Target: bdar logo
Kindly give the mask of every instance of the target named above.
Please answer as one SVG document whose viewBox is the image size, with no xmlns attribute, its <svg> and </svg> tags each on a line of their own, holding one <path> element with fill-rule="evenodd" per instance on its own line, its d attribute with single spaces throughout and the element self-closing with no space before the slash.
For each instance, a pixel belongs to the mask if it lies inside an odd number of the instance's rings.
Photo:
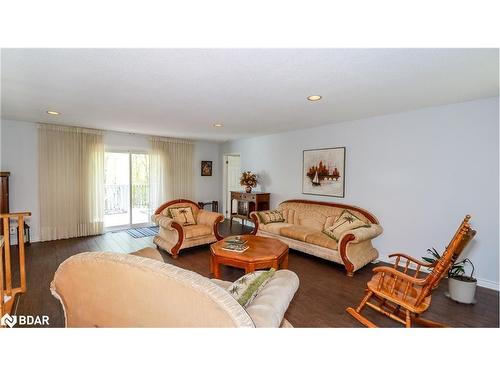
<svg viewBox="0 0 500 375">
<path fill-rule="evenodd" d="M 7 313 L 0 319 L 0 325 L 4 326 L 8 326 L 11 328 L 15 326 L 17 322 L 17 316 L 12 316 Z"/>
</svg>

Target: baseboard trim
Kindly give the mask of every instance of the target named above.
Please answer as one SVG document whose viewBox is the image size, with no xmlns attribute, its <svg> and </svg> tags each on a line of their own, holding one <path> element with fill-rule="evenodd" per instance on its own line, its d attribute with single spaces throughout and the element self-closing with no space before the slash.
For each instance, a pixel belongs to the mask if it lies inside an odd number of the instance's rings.
<svg viewBox="0 0 500 375">
<path fill-rule="evenodd" d="M 498 291 L 500 291 L 500 284 L 492 281 L 483 279 L 477 278 L 477 285 L 485 288 L 492 289 Z"/>
</svg>

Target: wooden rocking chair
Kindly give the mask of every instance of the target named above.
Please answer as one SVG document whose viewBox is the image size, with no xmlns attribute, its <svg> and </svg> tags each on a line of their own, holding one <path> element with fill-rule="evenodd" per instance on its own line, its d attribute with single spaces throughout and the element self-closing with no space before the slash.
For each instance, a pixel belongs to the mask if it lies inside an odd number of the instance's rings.
<svg viewBox="0 0 500 375">
<path fill-rule="evenodd" d="M 456 260 L 468 243 L 477 232 L 469 226 L 470 215 L 467 215 L 459 227 L 440 259 L 431 264 L 417 260 L 407 255 L 398 253 L 388 256 L 397 258 L 393 268 L 385 266 L 372 269 L 375 274 L 367 284 L 367 291 L 359 306 L 355 309 L 350 307 L 345 310 L 366 327 L 377 327 L 375 324 L 362 315 L 361 311 L 365 305 L 386 316 L 403 324 L 408 328 L 414 323 L 429 327 L 445 327 L 445 325 L 431 320 L 421 318 L 420 315 L 429 308 L 431 301 L 431 294 Z M 422 267 L 431 269 L 430 273 L 419 278 Z M 378 305 L 371 301 L 372 298 L 378 301 Z"/>
</svg>

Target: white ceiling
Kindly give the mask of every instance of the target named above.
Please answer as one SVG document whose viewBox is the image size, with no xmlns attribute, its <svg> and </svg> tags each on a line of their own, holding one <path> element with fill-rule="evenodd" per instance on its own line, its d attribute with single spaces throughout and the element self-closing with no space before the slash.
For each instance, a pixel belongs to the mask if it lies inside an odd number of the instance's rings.
<svg viewBox="0 0 500 375">
<path fill-rule="evenodd" d="M 2 54 L 2 118 L 36 122 L 47 122 L 129 132 L 200 139 L 225 140 L 317 126 L 378 115 L 498 95 L 498 69 L 499 57 L 497 49 L 3 49 Z M 307 101 L 306 96 L 319 93 L 324 99 L 316 103 Z M 56 117 L 45 114 L 49 109 L 62 112 Z M 213 128 L 213 123 L 224 123 L 224 128 Z"/>
</svg>

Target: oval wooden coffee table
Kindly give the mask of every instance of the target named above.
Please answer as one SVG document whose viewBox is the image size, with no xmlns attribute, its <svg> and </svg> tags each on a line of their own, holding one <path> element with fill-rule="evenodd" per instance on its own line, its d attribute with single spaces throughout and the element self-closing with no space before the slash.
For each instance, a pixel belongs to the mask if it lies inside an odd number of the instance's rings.
<svg viewBox="0 0 500 375">
<path fill-rule="evenodd" d="M 220 279 L 220 265 L 226 265 L 244 269 L 246 274 L 259 269 L 264 269 L 272 267 L 276 269 L 288 267 L 288 246 L 280 240 L 271 238 L 252 235 L 241 235 L 240 238 L 247 240 L 248 249 L 241 253 L 222 249 L 225 243 L 224 239 L 211 245 L 211 258 L 210 265 L 214 278 Z"/>
</svg>

